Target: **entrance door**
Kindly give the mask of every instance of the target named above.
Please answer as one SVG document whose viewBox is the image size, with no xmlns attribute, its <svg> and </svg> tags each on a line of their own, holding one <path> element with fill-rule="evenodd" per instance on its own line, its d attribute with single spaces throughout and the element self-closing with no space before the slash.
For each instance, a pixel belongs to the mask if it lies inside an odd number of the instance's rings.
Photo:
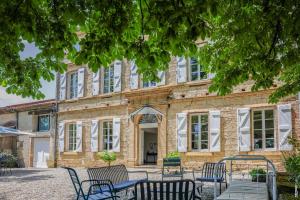
<svg viewBox="0 0 300 200">
<path fill-rule="evenodd" d="M 144 155 L 144 164 L 156 164 L 157 162 L 157 128 L 147 128 L 149 129 L 144 129 L 144 147 L 143 151 Z"/>
<path fill-rule="evenodd" d="M 47 138 L 34 138 L 34 152 L 33 167 L 40 168 L 47 168 L 47 161 L 49 158 L 49 139 Z"/>
</svg>

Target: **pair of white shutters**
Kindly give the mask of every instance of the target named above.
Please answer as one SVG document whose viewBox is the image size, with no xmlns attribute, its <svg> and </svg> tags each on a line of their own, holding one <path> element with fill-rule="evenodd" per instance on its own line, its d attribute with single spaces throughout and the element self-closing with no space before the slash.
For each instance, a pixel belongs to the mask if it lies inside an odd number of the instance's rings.
<svg viewBox="0 0 300 200">
<path fill-rule="evenodd" d="M 114 62 L 114 92 L 120 92 L 121 90 L 121 82 L 122 84 L 121 78 L 122 72 L 121 74 L 122 68 L 122 62 L 118 60 Z M 94 96 L 99 94 L 100 92 L 100 68 L 97 72 L 93 72 L 92 85 L 92 93 Z"/>
<path fill-rule="evenodd" d="M 85 68 L 79 68 L 77 72 L 78 76 L 77 91 L 78 96 L 76 97 L 83 97 L 84 95 L 84 84 Z M 66 73 L 62 73 L 64 74 L 60 74 L 60 92 L 59 99 L 62 100 L 66 99 L 66 93 L 67 77 Z"/>
<path fill-rule="evenodd" d="M 177 64 L 176 75 L 177 83 L 182 83 L 187 82 L 187 61 L 185 57 L 178 57 L 176 58 Z M 215 75 L 214 73 L 208 73 L 208 79 L 212 79 Z M 190 60 L 189 58 L 188 60 Z"/>
<path fill-rule="evenodd" d="M 220 111 L 216 110 L 214 111 L 210 111 L 209 114 L 209 122 L 210 126 L 209 130 L 210 138 L 210 152 L 220 152 L 221 148 L 221 131 L 220 127 L 221 123 L 220 118 Z M 177 147 L 179 152 L 187 152 L 187 147 L 188 143 L 187 138 L 187 113 L 177 113 L 176 118 L 177 124 Z"/>
<path fill-rule="evenodd" d="M 139 76 L 137 70 L 137 66 L 134 61 L 131 61 L 130 66 L 130 89 L 138 89 Z M 159 71 L 157 74 L 157 75 L 160 80 L 161 81 L 157 82 L 157 86 L 165 85 L 166 81 L 165 80 L 165 72 L 163 71 Z"/>
<path fill-rule="evenodd" d="M 82 121 L 77 121 L 76 124 L 76 143 L 75 152 L 82 152 Z M 65 137 L 65 124 L 64 122 L 60 122 L 59 125 L 58 130 L 59 128 L 59 152 L 64 152 L 65 150 L 65 143 L 64 145 Z"/>
<path fill-rule="evenodd" d="M 99 145 L 98 143 L 99 139 L 98 133 L 99 135 L 99 120 L 92 120 L 91 127 L 91 152 L 98 152 L 99 150 Z M 116 152 L 120 152 L 120 118 L 114 118 L 113 121 L 113 151 Z"/>
<path fill-rule="evenodd" d="M 290 150 L 292 149 L 292 145 L 288 143 L 288 137 L 292 135 L 292 123 L 291 108 L 291 104 L 283 104 L 277 106 L 278 118 L 278 138 L 279 150 L 285 151 L 286 150 Z M 237 125 L 238 143 L 239 151 L 251 151 L 251 143 L 250 114 L 250 109 L 248 108 L 241 108 L 237 110 Z"/>
</svg>

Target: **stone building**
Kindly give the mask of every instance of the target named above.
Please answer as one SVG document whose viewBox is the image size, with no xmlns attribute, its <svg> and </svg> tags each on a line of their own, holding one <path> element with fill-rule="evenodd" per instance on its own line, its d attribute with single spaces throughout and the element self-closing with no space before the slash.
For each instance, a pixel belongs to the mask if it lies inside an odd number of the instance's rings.
<svg viewBox="0 0 300 200">
<path fill-rule="evenodd" d="M 219 96 L 208 91 L 213 75 L 205 73 L 200 65 L 195 59 L 181 58 L 172 58 L 167 71 L 158 73 L 159 82 L 143 81 L 142 76 L 137 73 L 137 66 L 132 62 L 126 60 L 116 61 L 108 68 L 102 68 L 96 73 L 91 72 L 86 66 L 77 66 L 69 62 L 67 72 L 60 75 L 57 91 L 59 97 L 57 146 L 58 146 L 57 158 L 58 165 L 81 166 L 94 166 L 103 164 L 96 156 L 97 152 L 106 150 L 116 152 L 118 158 L 117 162 L 126 164 L 128 166 L 137 166 L 152 163 L 162 164 L 162 160 L 169 152 L 180 151 L 183 162 L 185 167 L 197 167 L 208 161 L 217 161 L 226 156 L 241 154 L 257 154 L 264 155 L 271 159 L 279 169 L 282 169 L 281 158 L 281 151 L 293 149 L 287 142 L 287 137 L 293 134 L 296 138 L 300 139 L 299 99 L 295 96 L 289 97 L 276 104 L 268 104 L 268 96 L 277 86 L 270 89 L 251 93 L 251 81 L 234 88 L 233 94 L 223 96 Z"/>
<path fill-rule="evenodd" d="M 56 101 L 52 99 L 50 100 L 46 100 L 22 104 L 18 104 L 0 108 L 0 125 L 13 128 L 16 128 L 22 131 L 33 133 L 30 135 L 23 135 L 11 137 L 0 137 L 0 151 L 12 153 L 18 156 L 20 167 L 35 167 L 39 168 L 54 167 L 55 146 L 56 114 Z"/>
</svg>

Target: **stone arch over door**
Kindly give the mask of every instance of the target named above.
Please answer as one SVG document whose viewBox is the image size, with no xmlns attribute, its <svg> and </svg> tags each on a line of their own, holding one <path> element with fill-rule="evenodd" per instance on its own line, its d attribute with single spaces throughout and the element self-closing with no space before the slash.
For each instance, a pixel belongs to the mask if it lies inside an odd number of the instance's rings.
<svg viewBox="0 0 300 200">
<path fill-rule="evenodd" d="M 134 166 L 139 165 L 143 162 L 140 159 L 140 153 L 141 149 L 140 140 L 141 135 L 140 132 L 140 123 L 146 115 L 154 115 L 157 119 L 157 140 L 158 138 L 157 147 L 157 153 L 158 151 L 157 160 L 157 164 L 160 165 L 162 161 L 162 158 L 165 156 L 166 152 L 167 145 L 166 140 L 166 114 L 160 111 L 160 109 L 147 105 L 145 105 L 132 112 L 129 116 L 129 132 L 133 133 L 134 134 L 129 134 L 129 143 L 133 142 L 133 144 L 131 148 L 132 152 L 129 151 L 128 160 L 130 165 Z"/>
</svg>

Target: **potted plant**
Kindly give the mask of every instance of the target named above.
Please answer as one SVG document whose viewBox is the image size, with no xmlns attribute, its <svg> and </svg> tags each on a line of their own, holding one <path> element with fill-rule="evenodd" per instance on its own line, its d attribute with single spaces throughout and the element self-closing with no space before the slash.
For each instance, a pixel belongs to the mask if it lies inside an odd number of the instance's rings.
<svg viewBox="0 0 300 200">
<path fill-rule="evenodd" d="M 108 164 L 108 166 L 111 166 L 111 163 L 116 160 L 116 154 L 114 152 L 104 151 L 105 152 L 98 153 L 96 154 L 97 158 L 101 159 L 102 160 Z"/>
<path fill-rule="evenodd" d="M 255 168 L 257 169 L 252 169 L 250 172 L 250 174 L 252 178 L 252 182 L 266 182 L 266 171 L 262 168 Z"/>
<path fill-rule="evenodd" d="M 289 176 L 289 181 L 294 184 L 295 187 L 295 191 L 294 195 L 297 199 L 299 195 L 298 191 L 298 187 L 300 187 L 300 144 L 296 139 L 291 137 L 290 139 L 289 137 L 289 143 L 293 145 L 294 149 L 293 151 L 287 152 L 282 152 L 284 165 L 287 172 Z"/>
<path fill-rule="evenodd" d="M 178 151 L 174 151 L 176 152 L 169 152 L 166 157 L 167 159 L 174 158 L 179 158 L 180 160 L 180 155 Z"/>
</svg>

